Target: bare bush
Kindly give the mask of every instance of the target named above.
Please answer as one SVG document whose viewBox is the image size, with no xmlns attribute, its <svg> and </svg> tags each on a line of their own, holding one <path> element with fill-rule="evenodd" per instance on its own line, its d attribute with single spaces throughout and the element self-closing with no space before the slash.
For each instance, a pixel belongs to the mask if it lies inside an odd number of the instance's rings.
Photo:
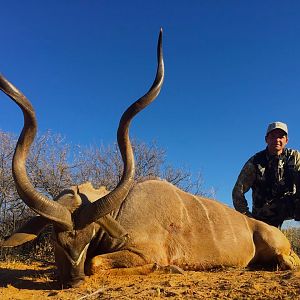
<svg viewBox="0 0 300 300">
<path fill-rule="evenodd" d="M 57 196 L 61 190 L 73 185 L 88 181 L 92 182 L 95 187 L 105 186 L 109 189 L 113 189 L 119 181 L 123 170 L 123 165 L 117 144 L 97 147 L 70 146 L 59 134 L 54 134 L 50 131 L 38 137 L 32 147 L 27 162 L 27 170 L 30 178 L 35 188 L 53 198 Z M 166 163 L 166 151 L 157 146 L 155 142 L 148 144 L 134 140 L 133 145 L 136 162 L 136 180 L 138 181 L 144 178 L 158 177 L 166 180 L 186 191 L 203 196 L 214 197 L 214 190 L 208 191 L 204 190 L 204 182 L 201 173 L 196 176 L 184 168 L 176 168 Z M 9 235 L 18 227 L 26 222 L 33 213 L 18 196 L 12 176 L 11 163 L 16 142 L 16 138 L 11 134 L 0 131 L 0 240 Z M 0 258 L 5 259 L 9 257 L 25 260 L 29 258 L 52 261 L 53 257 L 52 245 L 49 239 L 51 228 L 49 228 L 34 241 L 13 249 L 0 249 Z M 294 250 L 300 255 L 300 228 L 289 228 L 284 231 L 291 243 Z"/>
<path fill-rule="evenodd" d="M 158 147 L 155 141 L 150 144 L 134 140 L 132 142 L 135 155 L 136 165 L 135 177 L 136 181 L 146 178 L 160 178 L 166 180 L 188 192 L 192 192 L 195 194 L 212 196 L 212 193 L 204 190 L 204 182 L 201 174 L 195 176 L 189 171 L 182 168 L 176 168 L 166 164 L 166 154 L 165 150 Z M 97 187 L 102 185 L 107 187 L 110 190 L 114 188 L 120 180 L 123 170 L 123 165 L 117 144 L 106 146 L 102 146 L 99 148 L 94 147 L 86 148 L 81 148 L 77 175 L 76 182 L 90 181 Z"/>
<path fill-rule="evenodd" d="M 292 248 L 300 257 L 300 228 L 291 227 L 284 230 L 283 231 L 286 236 L 289 240 L 292 246 Z"/>
<path fill-rule="evenodd" d="M 110 190 L 114 188 L 120 180 L 123 170 L 123 164 L 117 144 L 97 147 L 70 146 L 59 134 L 54 134 L 50 131 L 37 137 L 31 149 L 26 165 L 29 178 L 36 189 L 54 199 L 64 188 L 89 181 L 96 187 L 105 186 Z M 1 220 L 0 239 L 4 238 L 10 234 L 33 214 L 19 197 L 16 191 L 11 170 L 11 163 L 16 142 L 16 138 L 11 134 L 0 131 L 0 216 Z M 134 140 L 133 145 L 136 162 L 136 180 L 157 177 L 168 181 L 184 190 L 198 194 L 212 196 L 203 190 L 203 180 L 201 175 L 194 177 L 191 172 L 182 168 L 176 168 L 166 164 L 166 152 L 157 146 L 155 142 L 148 144 Z M 23 257 L 27 257 L 26 253 L 30 256 L 45 258 L 51 253 L 51 245 L 49 241 L 49 230 L 37 240 L 14 250 L 1 250 L 1 258 L 12 254 L 17 257 L 21 252 Z"/>
</svg>

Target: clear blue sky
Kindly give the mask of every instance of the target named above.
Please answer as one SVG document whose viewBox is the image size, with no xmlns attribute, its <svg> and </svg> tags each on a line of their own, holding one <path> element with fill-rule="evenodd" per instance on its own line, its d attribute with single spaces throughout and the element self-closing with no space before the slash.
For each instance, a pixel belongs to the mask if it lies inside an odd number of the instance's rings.
<svg viewBox="0 0 300 300">
<path fill-rule="evenodd" d="M 0 0 L 0 46 L 0 72 L 22 90 L 35 107 L 41 134 L 49 129 L 66 137 L 67 142 L 84 145 L 96 145 L 113 143 L 116 139 L 116 130 L 120 116 L 127 106 L 146 92 L 154 79 L 156 64 L 156 44 L 160 26 L 164 29 L 165 82 L 159 98 L 133 121 L 131 133 L 136 139 L 148 142 L 156 140 L 158 145 L 167 150 L 167 161 L 177 167 L 184 167 L 203 174 L 206 188 L 214 187 L 217 191 L 216 198 L 231 206 L 231 191 L 241 167 L 251 155 L 265 147 L 264 134 L 268 123 L 277 120 L 288 122 L 290 133 L 290 147 L 300 149 L 299 111 L 300 103 L 300 1 L 261 1 L 215 1 L 211 0 L 179 1 L 129 1 L 72 0 L 34 1 Z M 18 134 L 23 124 L 20 110 L 2 93 L 0 99 L 1 108 L 0 129 Z"/>
</svg>

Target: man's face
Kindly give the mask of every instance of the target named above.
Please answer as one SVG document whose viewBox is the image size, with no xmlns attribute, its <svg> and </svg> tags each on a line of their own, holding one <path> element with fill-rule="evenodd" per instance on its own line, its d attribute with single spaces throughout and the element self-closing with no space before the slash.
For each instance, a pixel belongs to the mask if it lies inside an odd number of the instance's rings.
<svg viewBox="0 0 300 300">
<path fill-rule="evenodd" d="M 270 154 L 275 155 L 280 155 L 283 151 L 284 148 L 288 142 L 288 138 L 286 134 L 283 130 L 279 129 L 273 129 L 265 138 L 265 140 L 268 146 L 267 147 Z"/>
</svg>

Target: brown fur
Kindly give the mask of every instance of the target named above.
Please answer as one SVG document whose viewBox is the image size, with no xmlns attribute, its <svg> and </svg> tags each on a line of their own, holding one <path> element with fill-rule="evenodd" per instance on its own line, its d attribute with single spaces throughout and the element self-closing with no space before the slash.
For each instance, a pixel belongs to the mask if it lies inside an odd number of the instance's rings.
<svg viewBox="0 0 300 300">
<path fill-rule="evenodd" d="M 267 264 L 278 263 L 283 268 L 292 268 L 300 265 L 300 260 L 291 250 L 289 241 L 280 230 L 257 220 L 251 219 L 226 206 L 214 200 L 195 196 L 184 192 L 165 181 L 147 180 L 134 186 L 118 213 L 116 219 L 125 229 L 128 233 L 129 237 L 125 245 L 120 248 L 118 243 L 113 243 L 113 239 L 107 238 L 109 246 L 108 254 L 93 257 L 89 265 L 91 274 L 98 269 L 108 269 L 118 267 L 131 267 L 144 264 L 155 263 L 163 266 L 170 265 L 176 265 L 187 270 L 201 270 L 223 266 L 233 266 L 244 267 L 250 264 Z"/>
<path fill-rule="evenodd" d="M 116 220 L 125 230 L 128 234 L 125 243 L 123 238 L 112 238 L 108 234 L 102 235 L 101 244 L 96 246 L 107 254 L 98 256 L 90 252 L 89 274 L 98 269 L 108 269 L 116 267 L 131 267 L 145 264 L 154 263 L 164 266 L 173 264 L 188 270 L 200 270 L 223 266 L 237 266 L 244 267 L 251 263 L 264 264 L 275 262 L 281 263 L 283 267 L 289 268 L 294 264 L 289 261 L 295 261 L 294 266 L 299 264 L 298 258 L 291 252 L 290 243 L 280 230 L 264 223 L 247 217 L 228 207 L 214 200 L 195 196 L 185 192 L 165 181 L 153 180 L 148 180 L 137 184 L 133 187 L 120 209 L 112 214 Z M 72 188 L 76 195 L 68 196 L 68 201 L 78 203 L 76 191 L 84 198 L 94 200 L 107 193 L 104 188 L 94 189 L 89 182 Z M 85 229 L 76 231 L 77 242 L 81 240 L 81 235 L 85 233 Z M 94 229 L 101 232 L 100 227 L 94 224 Z M 62 193 L 64 198 L 66 193 Z"/>
</svg>

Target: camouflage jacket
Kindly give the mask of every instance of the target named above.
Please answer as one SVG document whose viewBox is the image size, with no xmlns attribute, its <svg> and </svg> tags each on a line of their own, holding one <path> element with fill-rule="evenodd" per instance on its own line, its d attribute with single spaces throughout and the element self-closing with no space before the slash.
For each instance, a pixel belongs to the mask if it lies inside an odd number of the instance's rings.
<svg viewBox="0 0 300 300">
<path fill-rule="evenodd" d="M 252 213 L 255 217 L 263 213 L 261 208 L 270 203 L 275 199 L 278 199 L 287 195 L 294 195 L 300 193 L 299 175 L 300 173 L 300 153 L 296 150 L 285 148 L 282 154 L 278 156 L 271 156 L 266 149 L 257 153 L 246 162 L 241 171 L 232 192 L 233 203 L 236 210 L 247 215 L 251 215 L 247 201 L 245 197 L 245 193 L 252 189 Z"/>
</svg>

